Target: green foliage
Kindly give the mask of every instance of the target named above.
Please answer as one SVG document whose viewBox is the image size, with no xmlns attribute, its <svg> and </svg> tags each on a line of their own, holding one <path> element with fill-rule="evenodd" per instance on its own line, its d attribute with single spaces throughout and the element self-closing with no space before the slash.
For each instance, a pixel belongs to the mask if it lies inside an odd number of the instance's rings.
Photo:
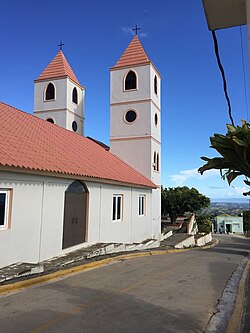
<svg viewBox="0 0 250 333">
<path fill-rule="evenodd" d="M 211 216 L 207 215 L 196 216 L 196 220 L 198 227 L 199 232 L 210 233 L 211 231 L 212 223 Z"/>
<path fill-rule="evenodd" d="M 172 223 L 175 223 L 178 216 L 183 216 L 185 212 L 195 212 L 210 205 L 210 199 L 207 197 L 201 194 L 195 188 L 191 188 L 185 187 L 168 188 L 162 189 L 161 199 L 162 211 L 162 215 L 166 215 L 169 214 Z"/>
<path fill-rule="evenodd" d="M 246 210 L 248 211 L 243 211 L 243 225 L 244 231 L 246 231 L 250 230 L 250 210 Z"/>
<path fill-rule="evenodd" d="M 215 169 L 219 169 L 223 179 L 227 179 L 229 186 L 233 180 L 239 176 L 242 175 L 246 177 L 244 181 L 246 185 L 250 186 L 250 180 L 249 182 L 250 174 L 250 124 L 245 121 L 242 121 L 242 126 L 235 126 L 228 124 L 227 127 L 227 135 L 216 134 L 212 137 L 210 137 L 211 147 L 215 149 L 223 157 L 206 158 L 208 157 L 201 157 L 202 161 L 203 160 L 207 162 L 201 167 L 197 170 L 202 174 L 208 170 Z M 245 195 L 250 195 L 250 191 L 243 194 Z"/>
</svg>

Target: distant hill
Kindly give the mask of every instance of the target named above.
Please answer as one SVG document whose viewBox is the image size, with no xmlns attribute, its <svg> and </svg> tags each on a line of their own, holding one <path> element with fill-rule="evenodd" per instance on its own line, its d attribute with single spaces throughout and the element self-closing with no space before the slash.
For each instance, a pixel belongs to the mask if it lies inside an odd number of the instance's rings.
<svg viewBox="0 0 250 333">
<path fill-rule="evenodd" d="M 244 212 L 242 211 L 250 210 L 250 206 L 249 201 L 248 199 L 233 198 L 231 199 L 212 199 L 209 207 L 202 210 L 201 213 L 204 214 L 214 215 L 214 216 L 222 214 L 236 215 L 236 216 L 240 215 Z"/>
<path fill-rule="evenodd" d="M 250 197 L 245 197 L 247 198 L 211 198 L 211 202 L 213 203 L 217 202 L 215 203 L 242 203 L 249 204 Z"/>
</svg>

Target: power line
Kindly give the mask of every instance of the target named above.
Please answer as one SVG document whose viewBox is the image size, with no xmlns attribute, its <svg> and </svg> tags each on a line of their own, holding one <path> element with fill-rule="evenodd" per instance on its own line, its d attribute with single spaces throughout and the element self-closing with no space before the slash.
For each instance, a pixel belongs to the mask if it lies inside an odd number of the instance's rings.
<svg viewBox="0 0 250 333">
<path fill-rule="evenodd" d="M 234 122 L 232 116 L 232 112 L 231 105 L 227 90 L 227 84 L 224 69 L 221 63 L 219 52 L 218 43 L 216 35 L 215 30 L 212 30 L 212 34 L 214 43 L 214 48 L 217 61 L 222 77 L 223 83 L 223 87 L 226 100 L 227 100 L 229 117 L 231 121 L 232 125 L 234 125 Z"/>
<path fill-rule="evenodd" d="M 241 49 L 242 65 L 243 75 L 244 81 L 244 85 L 245 101 L 246 111 L 247 121 L 249 121 L 248 108 L 247 90 L 246 85 L 246 78 L 245 71 L 246 73 L 245 67 L 245 63 L 243 53 L 243 46 L 242 29 L 240 25 L 240 33 Z"/>
</svg>

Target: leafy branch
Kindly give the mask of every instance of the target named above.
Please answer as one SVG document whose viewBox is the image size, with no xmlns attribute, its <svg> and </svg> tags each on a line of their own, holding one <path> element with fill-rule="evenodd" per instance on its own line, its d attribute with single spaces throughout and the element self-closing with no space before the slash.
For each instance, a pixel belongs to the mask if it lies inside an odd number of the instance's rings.
<svg viewBox="0 0 250 333">
<path fill-rule="evenodd" d="M 227 135 L 216 134 L 212 137 L 210 137 L 211 146 L 210 147 L 216 150 L 222 157 L 206 158 L 208 157 L 201 157 L 206 163 L 201 167 L 197 170 L 202 174 L 208 170 L 215 169 L 219 169 L 221 174 L 222 179 L 227 179 L 229 186 L 233 180 L 242 175 L 246 177 L 244 181 L 246 185 L 250 186 L 250 124 L 242 119 L 242 126 L 235 126 L 227 123 Z M 242 194 L 246 195 L 250 195 L 250 191 Z"/>
</svg>

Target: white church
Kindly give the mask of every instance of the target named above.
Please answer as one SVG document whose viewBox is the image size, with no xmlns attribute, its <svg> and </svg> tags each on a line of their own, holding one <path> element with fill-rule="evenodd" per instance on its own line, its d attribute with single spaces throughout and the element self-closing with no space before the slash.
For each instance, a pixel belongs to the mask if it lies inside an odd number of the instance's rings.
<svg viewBox="0 0 250 333">
<path fill-rule="evenodd" d="M 97 242 L 135 243 L 151 238 L 159 240 L 161 229 L 161 132 L 160 127 L 161 105 L 161 76 L 145 52 L 136 34 L 115 65 L 110 70 L 110 148 L 98 141 L 84 136 L 84 107 L 85 89 L 79 82 L 61 50 L 34 82 L 34 116 L 0 102 L 0 268 L 18 262 L 36 263 Z"/>
</svg>

